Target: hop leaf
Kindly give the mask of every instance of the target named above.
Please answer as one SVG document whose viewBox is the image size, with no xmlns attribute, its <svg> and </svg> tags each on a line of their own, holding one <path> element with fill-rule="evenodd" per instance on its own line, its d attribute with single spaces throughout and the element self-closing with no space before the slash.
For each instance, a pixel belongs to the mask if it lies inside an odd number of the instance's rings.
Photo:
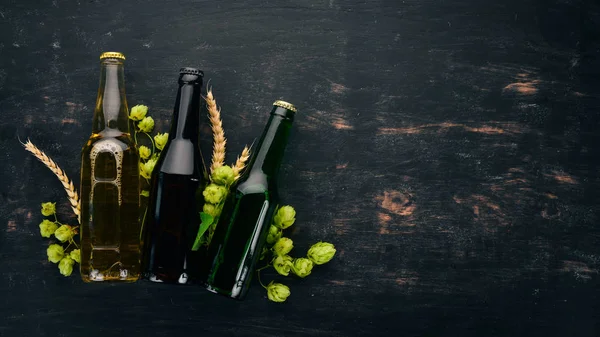
<svg viewBox="0 0 600 337">
<path fill-rule="evenodd" d="M 158 133 L 158 134 L 154 136 L 154 140 L 156 148 L 159 150 L 163 150 L 163 149 L 166 144 L 167 143 L 169 134 L 167 133 Z"/>
<path fill-rule="evenodd" d="M 64 242 L 70 240 L 75 234 L 75 233 L 71 226 L 67 225 L 61 225 L 54 233 L 55 237 L 61 242 Z"/>
<path fill-rule="evenodd" d="M 234 182 L 235 178 L 235 174 L 233 170 L 230 166 L 226 165 L 217 168 L 213 171 L 211 175 L 211 179 L 214 183 L 225 186 L 229 186 Z"/>
<path fill-rule="evenodd" d="M 278 283 L 274 283 L 273 281 L 267 285 L 267 293 L 268 299 L 274 302 L 284 302 L 289 297 L 291 293 L 289 288 L 285 285 Z"/>
<path fill-rule="evenodd" d="M 313 267 L 313 263 L 310 259 L 306 258 L 298 258 L 294 260 L 294 261 L 291 269 L 294 274 L 302 278 L 306 277 L 306 276 L 310 275 Z"/>
<path fill-rule="evenodd" d="M 137 105 L 133 107 L 132 107 L 130 111 L 129 119 L 136 121 L 142 120 L 146 115 L 148 110 L 148 107 L 144 105 Z"/>
<path fill-rule="evenodd" d="M 273 250 L 276 254 L 281 255 L 287 255 L 293 248 L 293 241 L 290 239 L 285 237 L 281 237 L 273 246 Z"/>
<path fill-rule="evenodd" d="M 213 183 L 207 186 L 203 192 L 203 195 L 205 199 L 205 201 L 213 204 L 217 204 L 221 202 L 225 197 L 227 193 L 227 188 L 224 187 Z"/>
<path fill-rule="evenodd" d="M 291 206 L 287 205 L 278 209 L 278 210 L 273 220 L 273 224 L 281 229 L 285 229 L 291 226 L 295 221 L 296 210 Z"/>
<path fill-rule="evenodd" d="M 157 160 L 158 159 L 149 159 L 148 161 L 144 163 L 140 163 L 140 175 L 146 179 L 150 179 L 151 177 L 152 172 L 156 164 Z"/>
<path fill-rule="evenodd" d="M 138 150 L 139 152 L 140 158 L 146 160 L 144 159 L 148 159 L 151 155 L 151 149 L 146 146 L 142 146 L 144 145 L 140 146 Z"/>
<path fill-rule="evenodd" d="M 74 260 L 75 262 L 80 263 L 81 263 L 80 250 L 81 249 L 74 249 L 74 250 L 70 252 L 70 258 Z"/>
<path fill-rule="evenodd" d="M 47 252 L 48 260 L 53 263 L 58 263 L 64 256 L 64 250 L 62 246 L 57 244 L 52 244 L 47 248 Z"/>
<path fill-rule="evenodd" d="M 315 264 L 319 265 L 324 264 L 330 261 L 334 257 L 336 250 L 333 244 L 326 242 L 318 242 L 309 249 L 307 254 L 308 258 L 312 260 Z"/>
<path fill-rule="evenodd" d="M 278 241 L 281 237 L 282 235 L 282 231 L 277 227 L 273 225 L 272 224 L 269 228 L 269 232 L 266 240 L 268 244 L 273 244 Z"/>
<path fill-rule="evenodd" d="M 46 219 L 39 224 L 40 232 L 41 236 L 43 237 L 50 238 L 53 233 L 54 235 L 54 233 L 58 227 L 58 225 L 54 222 L 53 222 Z"/>
<path fill-rule="evenodd" d="M 42 208 L 41 207 L 41 212 L 43 216 L 50 216 L 55 214 L 56 209 L 55 204 L 57 203 L 47 202 L 41 204 Z"/>
<path fill-rule="evenodd" d="M 278 255 L 273 261 L 273 266 L 276 271 L 281 275 L 286 276 L 288 276 L 292 265 L 292 257 L 291 257 L 287 255 Z"/>
<path fill-rule="evenodd" d="M 213 223 L 215 219 L 212 215 L 204 212 L 199 212 L 200 220 L 200 225 L 191 249 L 193 251 L 198 251 L 201 245 L 207 241 L 207 237 L 204 236 L 204 234 L 209 228 Z"/>
<path fill-rule="evenodd" d="M 58 267 L 60 272 L 63 276 L 70 276 L 73 270 L 73 266 L 75 262 L 72 258 L 71 258 L 67 256 L 60 260 Z"/>
<path fill-rule="evenodd" d="M 154 127 L 154 122 L 153 118 L 148 116 L 149 117 L 144 117 L 138 124 L 138 129 L 139 127 L 140 131 L 148 133 L 152 131 Z"/>
</svg>

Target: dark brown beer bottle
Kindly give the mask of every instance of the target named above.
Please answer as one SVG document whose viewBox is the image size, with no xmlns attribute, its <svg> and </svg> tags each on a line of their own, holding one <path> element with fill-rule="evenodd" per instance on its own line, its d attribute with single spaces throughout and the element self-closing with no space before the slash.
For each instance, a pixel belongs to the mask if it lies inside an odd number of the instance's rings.
<svg viewBox="0 0 600 337">
<path fill-rule="evenodd" d="M 203 203 L 201 194 L 196 191 L 206 184 L 206 171 L 198 144 L 199 118 L 203 72 L 194 68 L 181 68 L 179 78 L 179 88 L 175 104 L 168 141 L 162 151 L 151 176 L 150 198 L 143 229 L 143 258 L 142 265 L 143 277 L 152 281 L 179 284 L 193 283 L 197 276 L 198 252 L 192 252 L 191 248 L 199 225 L 199 208 Z"/>
</svg>

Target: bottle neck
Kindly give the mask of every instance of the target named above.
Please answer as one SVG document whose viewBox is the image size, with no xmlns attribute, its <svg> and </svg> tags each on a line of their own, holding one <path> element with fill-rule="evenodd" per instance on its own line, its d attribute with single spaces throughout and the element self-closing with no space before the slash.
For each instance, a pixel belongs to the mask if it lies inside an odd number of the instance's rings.
<svg viewBox="0 0 600 337">
<path fill-rule="evenodd" d="M 248 169 L 249 175 L 260 173 L 272 177 L 277 176 L 283 157 L 284 151 L 287 144 L 293 120 L 293 113 L 282 108 L 275 106 L 272 112 L 254 153 L 249 163 Z"/>
<path fill-rule="evenodd" d="M 99 89 L 94 115 L 93 128 L 93 133 L 105 133 L 109 131 L 115 131 L 119 133 L 129 133 L 128 114 L 128 109 L 125 92 L 124 75 L 124 66 L 122 61 L 117 59 L 104 59 L 101 63 L 101 69 Z"/>
<path fill-rule="evenodd" d="M 199 117 L 201 90 L 202 84 L 201 79 L 198 81 L 191 81 L 189 82 L 179 81 L 179 87 L 176 99 L 169 137 L 171 140 L 176 139 L 184 139 L 189 140 L 194 143 L 198 142 Z"/>
</svg>

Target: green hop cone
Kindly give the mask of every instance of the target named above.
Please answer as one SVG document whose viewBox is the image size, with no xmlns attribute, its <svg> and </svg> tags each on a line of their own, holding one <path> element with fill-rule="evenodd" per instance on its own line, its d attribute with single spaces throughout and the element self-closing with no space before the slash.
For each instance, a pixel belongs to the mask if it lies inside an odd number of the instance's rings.
<svg viewBox="0 0 600 337">
<path fill-rule="evenodd" d="M 281 255 L 287 255 L 293 248 L 294 247 L 293 242 L 291 239 L 285 237 L 281 237 L 273 246 L 273 250 L 276 254 Z"/>
<path fill-rule="evenodd" d="M 212 183 L 207 186 L 203 192 L 203 195 L 205 199 L 205 201 L 209 203 L 216 204 L 220 203 L 225 197 L 227 193 L 227 189 L 228 188 Z"/>
<path fill-rule="evenodd" d="M 47 248 L 47 252 L 48 260 L 53 263 L 58 263 L 64 256 L 64 250 L 62 246 L 57 244 L 52 244 Z"/>
<path fill-rule="evenodd" d="M 273 281 L 267 285 L 267 291 L 268 299 L 274 302 L 284 302 L 289 297 L 291 293 L 289 288 L 285 285 L 278 283 L 274 283 Z"/>
<path fill-rule="evenodd" d="M 43 237 L 50 238 L 53 233 L 54 235 L 54 233 L 58 227 L 58 225 L 54 222 L 53 222 L 46 219 L 39 224 L 40 232 L 41 236 Z"/>
<path fill-rule="evenodd" d="M 138 150 L 139 152 L 140 158 L 146 160 L 144 159 L 148 159 L 151 155 L 151 149 L 146 146 L 142 146 L 144 145 L 140 146 Z"/>
<path fill-rule="evenodd" d="M 277 227 L 273 225 L 272 224 L 269 228 L 269 232 L 266 240 L 268 244 L 272 245 L 280 239 L 282 235 L 282 231 Z"/>
<path fill-rule="evenodd" d="M 154 136 L 154 141 L 155 145 L 158 150 L 163 150 L 163 149 L 166 144 L 167 143 L 169 134 L 167 133 L 158 133 L 158 134 Z"/>
<path fill-rule="evenodd" d="M 207 203 L 206 202 L 203 206 L 203 212 L 210 215 L 215 219 L 218 214 L 218 207 L 215 205 Z"/>
<path fill-rule="evenodd" d="M 158 159 L 149 159 L 148 161 L 144 163 L 140 163 L 140 175 L 146 179 L 150 179 L 151 177 L 152 172 L 156 164 L 157 160 Z"/>
<path fill-rule="evenodd" d="M 55 208 L 56 203 L 48 202 L 41 204 L 42 208 L 41 207 L 41 212 L 43 216 L 49 216 L 54 215 L 56 211 L 56 206 Z"/>
<path fill-rule="evenodd" d="M 70 240 L 75 234 L 75 233 L 71 226 L 67 225 L 61 225 L 54 233 L 55 237 L 61 242 L 64 242 Z"/>
<path fill-rule="evenodd" d="M 150 175 L 145 172 L 145 163 L 139 162 L 139 170 L 140 176 L 141 176 L 147 179 L 150 179 Z"/>
<path fill-rule="evenodd" d="M 81 249 L 74 249 L 74 250 L 70 252 L 70 258 L 74 260 L 75 262 L 80 263 L 81 263 L 80 250 Z"/>
<path fill-rule="evenodd" d="M 287 255 L 278 255 L 273 261 L 273 266 L 276 271 L 281 275 L 286 276 L 288 276 L 292 265 L 292 257 Z"/>
<path fill-rule="evenodd" d="M 312 247 L 308 250 L 307 257 L 315 263 L 315 264 L 320 265 L 324 264 L 330 261 L 334 257 L 336 250 L 333 244 L 326 242 L 318 242 L 311 246 Z"/>
<path fill-rule="evenodd" d="M 133 107 L 132 107 L 130 111 L 129 118 L 130 119 L 134 121 L 139 121 L 143 119 L 146 115 L 148 110 L 148 107 L 144 105 L 137 105 Z"/>
<path fill-rule="evenodd" d="M 306 277 L 306 276 L 310 275 L 313 267 L 313 263 L 310 259 L 306 258 L 298 258 L 293 261 L 292 269 L 291 267 L 291 269 L 294 274 L 302 278 Z"/>
<path fill-rule="evenodd" d="M 219 185 L 225 186 L 229 186 L 233 183 L 235 178 L 235 174 L 233 170 L 230 166 L 226 165 L 219 167 L 212 172 L 211 177 L 211 181 Z"/>
<path fill-rule="evenodd" d="M 296 210 L 291 206 L 287 205 L 278 209 L 278 210 L 273 219 L 273 224 L 281 229 L 285 229 L 291 226 L 295 221 Z"/>
<path fill-rule="evenodd" d="M 140 131 L 148 133 L 152 131 L 154 127 L 154 121 L 152 117 L 144 117 L 138 124 L 138 129 L 139 127 Z"/>
<path fill-rule="evenodd" d="M 68 256 L 67 256 L 60 260 L 58 266 L 60 273 L 64 276 L 70 276 L 73 270 L 73 266 L 75 262 L 73 259 Z"/>
</svg>

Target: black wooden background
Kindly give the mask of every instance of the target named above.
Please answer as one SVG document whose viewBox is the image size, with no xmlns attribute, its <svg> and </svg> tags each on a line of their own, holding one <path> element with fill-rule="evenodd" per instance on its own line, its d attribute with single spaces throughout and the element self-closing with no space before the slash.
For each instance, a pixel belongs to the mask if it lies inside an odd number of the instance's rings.
<svg viewBox="0 0 600 337">
<path fill-rule="evenodd" d="M 0 152 L 1 170 L 0 229 L 0 336 L 498 336 L 600 336 L 599 120 L 600 12 L 598 2 L 573 0 L 435 1 L 428 0 L 164 1 L 55 1 L 3 0 L 0 5 Z M 74 224 L 62 186 L 50 172 L 17 142 L 29 138 L 50 156 L 78 183 L 80 149 L 89 135 L 99 76 L 98 55 L 106 50 L 125 52 L 128 104 L 147 104 L 161 131 L 167 131 L 174 100 L 179 66 L 202 67 L 222 109 L 230 161 L 261 133 L 273 100 L 284 99 L 298 105 L 299 111 L 281 175 L 282 199 L 299 211 L 293 237 L 297 256 L 319 239 L 336 243 L 338 255 L 330 264 L 318 267 L 308 279 L 286 281 L 293 293 L 285 304 L 270 303 L 256 281 L 246 301 L 233 301 L 198 288 L 148 284 L 83 284 L 76 273 L 67 279 L 45 257 L 48 240 L 39 237 L 40 203 L 57 200 L 61 217 Z M 268 272 L 263 280 L 283 280 Z"/>
</svg>

